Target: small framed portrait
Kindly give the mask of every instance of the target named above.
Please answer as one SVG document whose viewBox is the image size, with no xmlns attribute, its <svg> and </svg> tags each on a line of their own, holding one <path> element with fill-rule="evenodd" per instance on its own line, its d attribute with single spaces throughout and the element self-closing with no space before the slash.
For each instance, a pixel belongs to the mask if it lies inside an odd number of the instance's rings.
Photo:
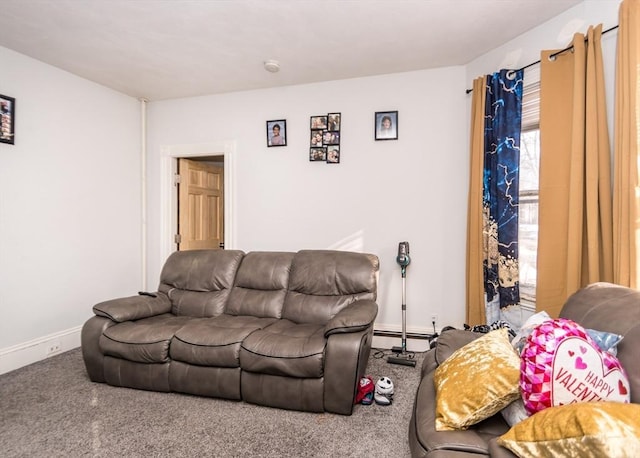
<svg viewBox="0 0 640 458">
<path fill-rule="evenodd" d="M 328 119 L 327 130 L 332 131 L 339 131 L 341 128 L 341 113 L 329 113 L 328 115 Z"/>
<path fill-rule="evenodd" d="M 14 144 L 15 138 L 15 99 L 4 95 L 0 95 L 0 143 Z"/>
<path fill-rule="evenodd" d="M 310 146 L 313 147 L 320 147 L 324 146 L 323 139 L 323 135 L 324 131 L 322 130 L 311 130 L 310 142 Z"/>
<path fill-rule="evenodd" d="M 327 146 L 327 151 L 326 162 L 328 163 L 335 164 L 340 163 L 340 146 L 337 145 Z"/>
<path fill-rule="evenodd" d="M 327 129 L 328 117 L 327 115 L 323 115 L 319 116 L 311 116 L 310 119 L 311 129 L 314 130 L 318 129 L 323 130 Z"/>
<path fill-rule="evenodd" d="M 385 112 L 375 112 L 375 140 L 398 140 L 398 111 L 387 111 Z"/>
<path fill-rule="evenodd" d="M 274 120 L 266 122 L 267 136 L 267 146 L 269 147 L 286 146 L 286 120 Z"/>
<path fill-rule="evenodd" d="M 322 147 L 311 147 L 310 150 L 309 160 L 313 162 L 318 161 L 326 162 L 327 153 L 326 148 Z"/>
</svg>

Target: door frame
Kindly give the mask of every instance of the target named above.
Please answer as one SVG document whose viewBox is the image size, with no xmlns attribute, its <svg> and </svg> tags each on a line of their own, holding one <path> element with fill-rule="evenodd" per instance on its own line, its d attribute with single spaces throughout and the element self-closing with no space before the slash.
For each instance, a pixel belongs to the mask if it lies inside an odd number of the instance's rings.
<svg viewBox="0 0 640 458">
<path fill-rule="evenodd" d="M 209 156 L 223 155 L 224 159 L 224 241 L 226 249 L 233 249 L 235 240 L 234 207 L 235 159 L 236 141 L 222 141 L 202 144 L 167 145 L 161 147 L 160 216 L 161 220 L 160 241 L 160 259 L 162 264 L 170 254 L 177 250 L 177 246 L 174 240 L 174 236 L 177 232 L 177 220 L 178 200 L 174 178 L 177 171 L 178 158 L 193 158 Z"/>
</svg>

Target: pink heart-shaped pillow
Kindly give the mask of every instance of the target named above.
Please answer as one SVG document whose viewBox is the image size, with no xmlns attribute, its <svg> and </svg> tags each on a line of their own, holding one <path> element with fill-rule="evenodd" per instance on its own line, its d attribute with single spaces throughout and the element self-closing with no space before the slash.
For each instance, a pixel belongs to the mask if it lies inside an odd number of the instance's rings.
<svg viewBox="0 0 640 458">
<path fill-rule="evenodd" d="M 580 402 L 609 401 L 630 402 L 630 389 L 628 379 L 618 359 L 609 353 L 602 351 L 582 327 L 573 321 L 561 318 L 545 322 L 535 328 L 529 337 L 521 355 L 521 368 L 520 387 L 526 410 L 531 414 L 549 407 Z"/>
</svg>

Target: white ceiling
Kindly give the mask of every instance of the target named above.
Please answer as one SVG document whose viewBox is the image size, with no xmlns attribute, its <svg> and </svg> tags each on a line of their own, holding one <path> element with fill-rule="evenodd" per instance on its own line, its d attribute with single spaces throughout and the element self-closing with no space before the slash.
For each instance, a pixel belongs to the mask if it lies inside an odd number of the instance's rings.
<svg viewBox="0 0 640 458">
<path fill-rule="evenodd" d="M 475 58 L 559 14 L 583 0 L 0 0 L 0 45 L 132 96 L 156 100 L 341 79 L 466 64 Z M 263 61 L 275 58 L 281 65 L 280 73 L 268 73 L 263 68 Z"/>
</svg>

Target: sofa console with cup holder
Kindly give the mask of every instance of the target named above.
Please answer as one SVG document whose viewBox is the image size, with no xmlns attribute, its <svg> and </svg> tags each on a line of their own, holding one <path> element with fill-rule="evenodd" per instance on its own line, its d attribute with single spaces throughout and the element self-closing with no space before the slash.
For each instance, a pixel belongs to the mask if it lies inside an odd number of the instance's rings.
<svg viewBox="0 0 640 458">
<path fill-rule="evenodd" d="M 222 398 L 287 409 L 351 415 L 360 378 L 364 375 L 370 351 L 374 323 L 378 308 L 376 302 L 379 261 L 375 255 L 342 251 L 308 250 L 296 252 L 244 252 L 237 250 L 198 250 L 175 252 L 167 260 L 162 270 L 158 291 L 99 303 L 93 307 L 94 315 L 82 328 L 82 349 L 85 364 L 90 380 L 115 386 Z"/>
</svg>

